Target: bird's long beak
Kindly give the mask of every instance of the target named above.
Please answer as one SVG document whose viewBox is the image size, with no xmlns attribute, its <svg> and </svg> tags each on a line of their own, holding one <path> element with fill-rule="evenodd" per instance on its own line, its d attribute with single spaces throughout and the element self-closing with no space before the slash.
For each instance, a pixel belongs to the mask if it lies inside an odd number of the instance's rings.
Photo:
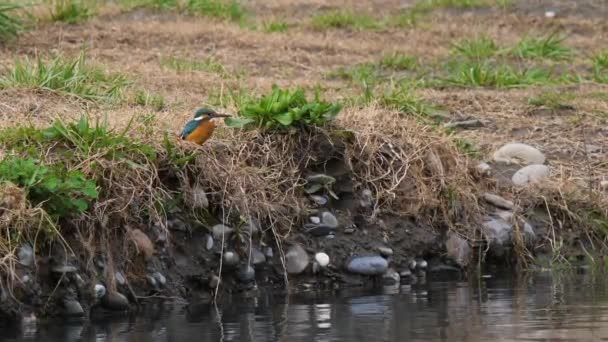
<svg viewBox="0 0 608 342">
<path fill-rule="evenodd" d="M 231 115 L 227 114 L 219 113 L 215 113 L 211 115 L 213 116 L 211 117 L 231 117 Z"/>
</svg>

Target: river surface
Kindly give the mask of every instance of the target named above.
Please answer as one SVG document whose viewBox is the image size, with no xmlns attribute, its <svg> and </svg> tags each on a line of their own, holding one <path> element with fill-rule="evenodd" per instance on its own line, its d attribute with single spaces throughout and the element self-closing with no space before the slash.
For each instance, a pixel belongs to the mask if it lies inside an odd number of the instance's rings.
<svg viewBox="0 0 608 342">
<path fill-rule="evenodd" d="M 466 281 L 430 281 L 420 284 L 366 290 L 300 294 L 286 299 L 282 297 L 262 296 L 255 299 L 240 299 L 216 309 L 205 305 L 187 307 L 172 305 L 146 307 L 144 313 L 130 317 L 104 317 L 85 324 L 77 322 L 29 325 L 0 332 L 0 341 L 45 341 L 49 342 L 100 341 L 158 342 L 163 341 L 318 341 L 362 342 L 381 341 L 608 341 L 608 278 L 595 274 L 558 274 L 548 272 L 516 278 L 483 278 Z"/>
</svg>

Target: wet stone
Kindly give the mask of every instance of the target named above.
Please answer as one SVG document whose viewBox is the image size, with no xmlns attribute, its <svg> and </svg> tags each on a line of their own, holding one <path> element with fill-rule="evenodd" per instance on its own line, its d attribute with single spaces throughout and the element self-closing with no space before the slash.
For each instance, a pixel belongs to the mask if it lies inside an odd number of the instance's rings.
<svg viewBox="0 0 608 342">
<path fill-rule="evenodd" d="M 388 268 L 388 261 L 380 256 L 364 256 L 351 259 L 347 266 L 347 270 L 352 273 L 364 275 L 380 275 L 384 273 Z"/>
<path fill-rule="evenodd" d="M 327 236 L 327 235 L 335 233 L 335 228 L 330 227 L 326 225 L 305 224 L 304 227 L 306 232 L 311 235 L 316 237 Z"/>
<path fill-rule="evenodd" d="M 250 282 L 254 280 L 255 278 L 255 272 L 254 268 L 249 265 L 244 265 L 239 268 L 239 269 L 237 273 L 237 276 L 240 281 L 244 283 Z"/>
<path fill-rule="evenodd" d="M 324 268 L 328 266 L 330 261 L 330 259 L 328 255 L 326 253 L 322 252 L 319 252 L 315 254 L 315 260 L 319 267 Z"/>
<path fill-rule="evenodd" d="M 157 289 L 159 284 L 158 284 L 156 279 L 151 275 L 147 275 L 146 278 L 148 282 L 149 285 L 153 288 Z"/>
<path fill-rule="evenodd" d="M 413 271 L 414 270 L 416 269 L 417 263 L 415 260 L 411 260 L 408 264 L 409 269 Z"/>
<path fill-rule="evenodd" d="M 317 225 L 321 223 L 321 219 L 319 217 L 315 216 L 312 216 L 309 218 L 312 223 Z"/>
<path fill-rule="evenodd" d="M 313 202 L 320 206 L 323 206 L 327 204 L 328 202 L 328 198 L 324 196 L 316 195 L 311 195 L 310 198 Z"/>
<path fill-rule="evenodd" d="M 423 270 L 425 270 L 428 266 L 428 265 L 427 261 L 423 260 L 418 260 L 420 261 L 417 261 L 416 269 Z"/>
<path fill-rule="evenodd" d="M 393 255 L 393 253 L 394 253 L 392 249 L 388 247 L 378 247 L 378 250 L 381 255 L 385 257 L 389 257 Z"/>
<path fill-rule="evenodd" d="M 400 272 L 400 277 L 403 278 L 407 278 L 412 276 L 412 272 L 409 270 L 404 270 Z"/>
<path fill-rule="evenodd" d="M 208 286 L 212 289 L 214 289 L 218 287 L 220 283 L 221 280 L 220 279 L 217 275 L 213 275 L 209 280 Z"/>
<path fill-rule="evenodd" d="M 310 262 L 309 257 L 307 253 L 301 245 L 295 244 L 290 247 L 285 255 L 287 272 L 290 274 L 299 274 L 303 272 L 306 268 Z"/>
<path fill-rule="evenodd" d="M 207 235 L 206 238 L 206 246 L 205 246 L 207 250 L 209 250 L 213 249 L 214 244 L 214 240 L 212 236 L 211 235 Z"/>
<path fill-rule="evenodd" d="M 533 183 L 537 183 L 549 177 L 550 175 L 550 170 L 548 166 L 542 165 L 530 165 L 522 168 L 517 171 L 512 177 L 512 181 L 514 185 L 520 186 L 524 186 Z"/>
<path fill-rule="evenodd" d="M 34 262 L 34 253 L 32 248 L 30 245 L 24 244 L 26 245 L 21 246 L 18 252 L 18 255 L 19 263 L 24 266 L 29 267 L 33 266 Z"/>
<path fill-rule="evenodd" d="M 388 269 L 382 276 L 382 281 L 384 285 L 390 285 L 399 284 L 400 282 L 400 274 L 396 272 L 396 271 L 392 269 Z"/>
<path fill-rule="evenodd" d="M 123 274 L 119 271 L 118 270 L 115 274 L 115 278 L 116 282 L 120 285 L 124 285 L 126 284 L 126 280 Z"/>
<path fill-rule="evenodd" d="M 166 284 L 166 277 L 162 274 L 159 272 L 155 272 L 153 275 L 154 278 L 160 286 L 165 286 Z"/>
<path fill-rule="evenodd" d="M 73 299 L 65 299 L 63 300 L 63 304 L 65 311 L 65 315 L 75 317 L 79 317 L 84 316 L 84 310 L 81 305 L 77 300 Z"/>
<path fill-rule="evenodd" d="M 254 247 L 251 252 L 251 256 L 253 265 L 258 265 L 262 264 L 266 262 L 266 258 L 264 254 L 257 248 Z"/>
<path fill-rule="evenodd" d="M 355 231 L 355 229 L 353 228 L 346 228 L 344 231 L 345 234 L 353 234 Z"/>
<path fill-rule="evenodd" d="M 94 288 L 95 297 L 98 298 L 102 298 L 104 297 L 106 293 L 106 289 L 104 285 L 100 284 L 96 284 Z"/>
<path fill-rule="evenodd" d="M 213 236 L 215 239 L 222 240 L 223 236 L 225 238 L 223 239 L 228 239 L 229 235 L 233 232 L 233 229 L 223 224 L 217 224 L 212 227 Z"/>
<path fill-rule="evenodd" d="M 102 303 L 103 307 L 109 310 L 118 311 L 123 311 L 129 309 L 129 301 L 125 296 L 120 293 L 116 292 L 113 292 L 105 294 L 107 295 L 103 297 Z"/>
<path fill-rule="evenodd" d="M 323 212 L 322 216 L 321 217 L 321 222 L 325 225 L 331 228 L 337 228 L 339 224 L 337 219 L 332 213 L 328 212 Z"/>
<path fill-rule="evenodd" d="M 223 261 L 224 265 L 229 267 L 236 266 L 239 262 L 240 258 L 239 257 L 235 252 L 231 251 L 228 251 L 224 253 L 223 257 Z"/>
</svg>

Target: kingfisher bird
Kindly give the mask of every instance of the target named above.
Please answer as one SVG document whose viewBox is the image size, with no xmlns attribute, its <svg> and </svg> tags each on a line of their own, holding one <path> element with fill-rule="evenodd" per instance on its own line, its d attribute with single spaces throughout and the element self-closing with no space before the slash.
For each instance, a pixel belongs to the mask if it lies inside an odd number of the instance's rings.
<svg viewBox="0 0 608 342">
<path fill-rule="evenodd" d="M 201 108 L 196 111 L 193 119 L 186 124 L 180 136 L 182 140 L 186 140 L 201 145 L 207 141 L 211 137 L 216 126 L 212 119 L 219 118 L 231 117 L 227 114 L 221 114 L 211 109 L 205 108 Z"/>
</svg>

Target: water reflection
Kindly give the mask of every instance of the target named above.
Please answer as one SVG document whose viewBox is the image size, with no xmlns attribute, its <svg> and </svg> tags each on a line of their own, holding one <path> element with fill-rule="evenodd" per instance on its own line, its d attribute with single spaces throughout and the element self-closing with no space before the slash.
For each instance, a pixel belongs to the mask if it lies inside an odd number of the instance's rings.
<svg viewBox="0 0 608 342">
<path fill-rule="evenodd" d="M 0 332 L 0 341 L 97 341 L 101 342 L 222 341 L 351 341 L 355 342 L 390 341 L 591 341 L 608 340 L 608 289 L 604 286 L 606 277 L 588 274 L 557 277 L 548 273 L 517 279 L 484 279 L 467 282 L 431 282 L 421 285 L 389 287 L 372 291 L 343 291 L 332 293 L 310 293 L 293 296 L 288 299 L 266 296 L 255 299 L 239 300 L 218 309 L 207 305 L 196 305 L 184 307 L 149 306 L 140 316 L 104 317 L 86 325 L 77 322 L 24 327 Z"/>
</svg>

